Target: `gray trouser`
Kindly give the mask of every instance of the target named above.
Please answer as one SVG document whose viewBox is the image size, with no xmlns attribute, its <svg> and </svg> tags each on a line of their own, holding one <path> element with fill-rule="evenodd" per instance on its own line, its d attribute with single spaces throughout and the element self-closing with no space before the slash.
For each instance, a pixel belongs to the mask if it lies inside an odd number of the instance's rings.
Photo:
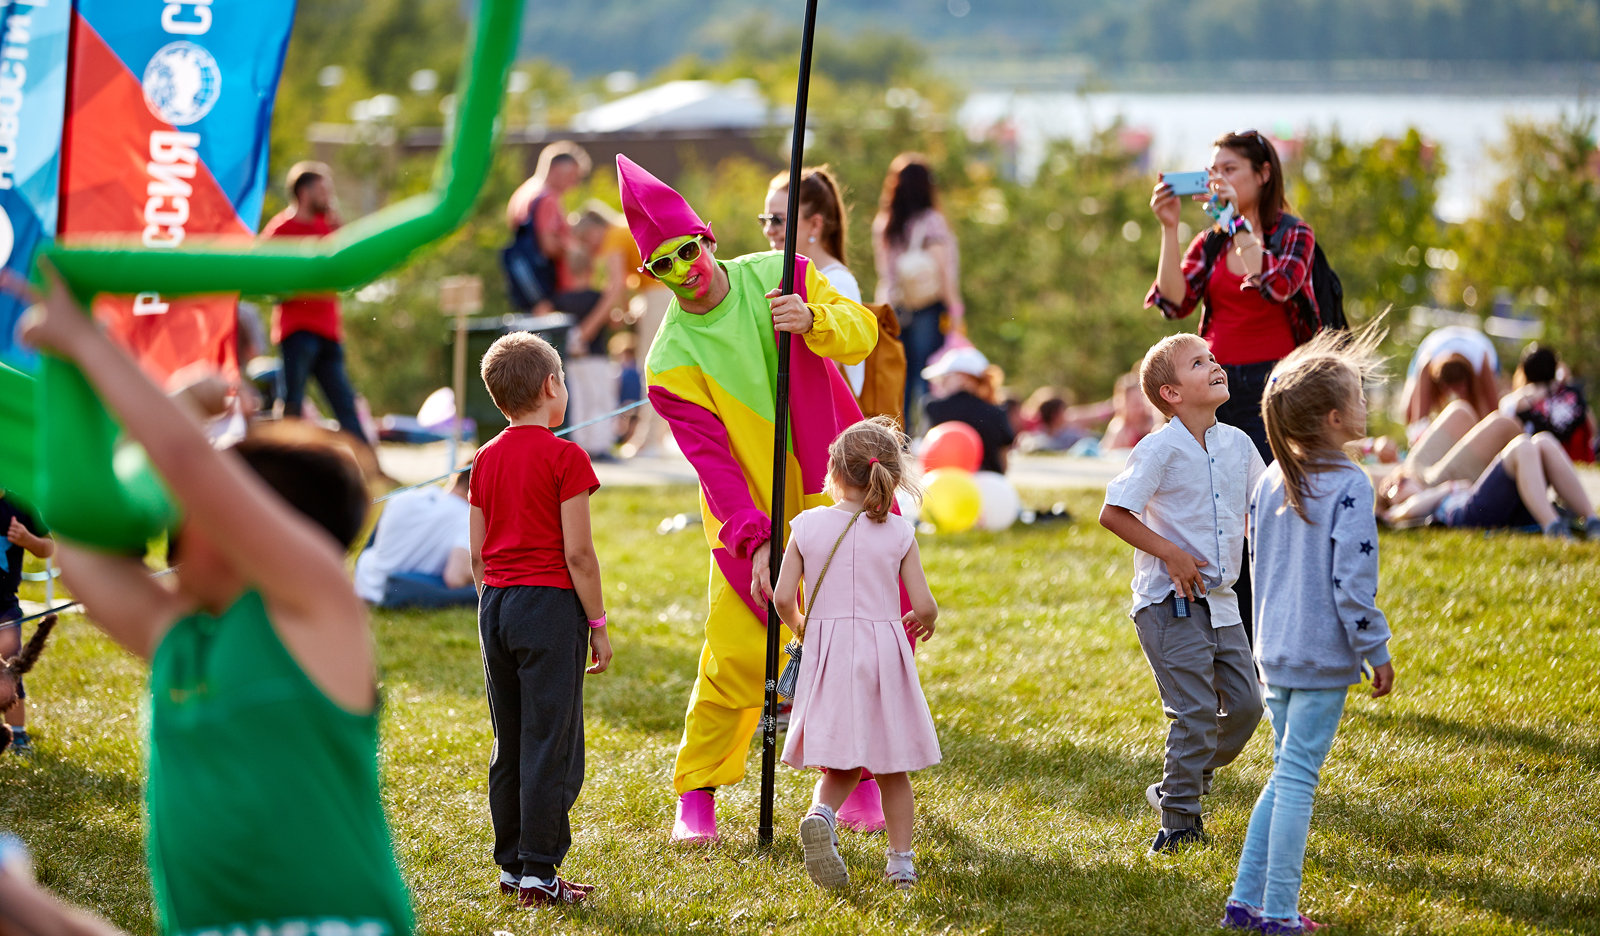
<svg viewBox="0 0 1600 936">
<path fill-rule="evenodd" d="M 571 844 L 569 813 L 578 796 L 584 778 L 583 685 L 589 630 L 574 589 L 540 586 L 484 587 L 480 601 L 479 628 L 495 742 L 489 768 L 489 803 L 495 838 L 494 862 L 510 874 L 549 878 L 561 863 Z"/>
<path fill-rule="evenodd" d="M 1245 747 L 1263 716 L 1262 694 L 1247 637 L 1241 625 L 1212 628 L 1209 607 L 1202 601 L 1190 601 L 1190 617 L 1175 617 L 1171 598 L 1139 610 L 1134 617 L 1138 638 L 1158 684 L 1164 712 L 1169 721 L 1163 778 L 1160 786 L 1163 829 L 1195 828 L 1201 815 L 1200 796 L 1209 792 L 1213 770 L 1231 763 Z"/>
</svg>

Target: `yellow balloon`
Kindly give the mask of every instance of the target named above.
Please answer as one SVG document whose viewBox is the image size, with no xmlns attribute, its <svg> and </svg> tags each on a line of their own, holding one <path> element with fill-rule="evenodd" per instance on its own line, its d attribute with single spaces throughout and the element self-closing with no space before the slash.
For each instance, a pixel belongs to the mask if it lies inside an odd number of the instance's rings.
<svg viewBox="0 0 1600 936">
<path fill-rule="evenodd" d="M 940 533 L 959 533 L 970 529 L 979 518 L 982 508 L 981 492 L 971 473 L 959 468 L 947 467 L 928 472 L 923 479 L 925 490 L 922 506 L 922 516 L 933 523 Z"/>
</svg>

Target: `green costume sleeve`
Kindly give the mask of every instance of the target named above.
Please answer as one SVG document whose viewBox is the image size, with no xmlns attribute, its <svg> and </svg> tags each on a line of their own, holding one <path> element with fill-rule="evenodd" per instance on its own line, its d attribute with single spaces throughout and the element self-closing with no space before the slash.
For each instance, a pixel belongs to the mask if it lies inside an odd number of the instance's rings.
<svg viewBox="0 0 1600 936">
<path fill-rule="evenodd" d="M 502 94 L 519 37 L 523 0 L 483 0 L 463 70 L 467 77 L 449 146 L 442 152 L 430 192 L 404 200 L 348 225 L 328 239 L 272 241 L 243 250 L 188 245 L 177 250 L 52 245 L 44 253 L 86 308 L 95 294 L 153 292 L 175 295 L 227 292 L 273 295 L 346 290 L 368 282 L 458 227 L 472 208 L 491 165 Z M 177 513 L 139 446 L 120 440 L 118 428 L 81 374 L 70 364 L 44 354 L 33 395 L 35 419 L 30 425 L 7 402 L 0 405 L 0 433 L 7 439 L 32 439 L 36 449 L 17 453 L 16 465 L 32 464 L 33 485 L 13 480 L 5 485 L 33 504 L 46 524 L 66 538 L 118 553 L 136 551 L 177 519 Z M 18 385 L 12 371 L 0 377 L 0 390 Z M 8 458 L 0 479 L 22 472 Z M 25 443 L 7 441 L 5 451 Z"/>
</svg>

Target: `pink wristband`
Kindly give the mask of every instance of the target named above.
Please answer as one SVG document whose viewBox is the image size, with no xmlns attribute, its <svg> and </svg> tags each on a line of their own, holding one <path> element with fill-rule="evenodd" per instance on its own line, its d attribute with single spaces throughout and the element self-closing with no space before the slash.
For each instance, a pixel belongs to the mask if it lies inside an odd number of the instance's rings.
<svg viewBox="0 0 1600 936">
<path fill-rule="evenodd" d="M 596 629 L 607 626 L 607 614 L 603 613 L 598 619 L 588 620 L 588 626 L 592 629 Z"/>
</svg>

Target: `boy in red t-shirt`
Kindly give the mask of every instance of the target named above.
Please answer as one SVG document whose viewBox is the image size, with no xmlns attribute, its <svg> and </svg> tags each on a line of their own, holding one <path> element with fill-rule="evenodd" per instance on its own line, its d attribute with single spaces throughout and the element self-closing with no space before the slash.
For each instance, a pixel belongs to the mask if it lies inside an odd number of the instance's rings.
<svg viewBox="0 0 1600 936">
<path fill-rule="evenodd" d="M 593 887 L 560 880 L 556 871 L 571 845 L 569 814 L 584 780 L 583 673 L 601 674 L 612 661 L 599 567 L 591 536 L 589 496 L 600 486 L 586 453 L 578 445 L 555 437 L 549 427 L 562 423 L 568 399 L 559 357 L 548 341 L 522 331 L 499 338 L 481 360 L 481 374 L 490 395 L 511 425 L 476 453 L 470 485 L 472 566 L 480 592 L 479 628 L 495 741 L 489 772 L 489 796 L 501 893 L 517 895 L 522 906 L 580 902 Z"/>
</svg>

